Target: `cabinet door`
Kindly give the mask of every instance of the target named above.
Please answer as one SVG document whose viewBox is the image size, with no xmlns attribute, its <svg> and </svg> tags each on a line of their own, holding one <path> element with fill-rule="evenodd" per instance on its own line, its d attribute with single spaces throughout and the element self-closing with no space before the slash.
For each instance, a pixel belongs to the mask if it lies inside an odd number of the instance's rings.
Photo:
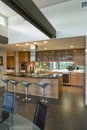
<svg viewBox="0 0 87 130">
<path fill-rule="evenodd" d="M 67 50 L 67 60 L 73 60 L 73 50 Z"/>
<path fill-rule="evenodd" d="M 85 65 L 85 51 L 81 49 L 79 50 L 73 50 L 73 59 L 76 65 Z"/>
<path fill-rule="evenodd" d="M 41 61 L 41 52 L 36 52 L 36 61 Z"/>
<path fill-rule="evenodd" d="M 54 51 L 53 57 L 53 61 L 54 59 L 55 61 L 59 60 L 59 51 Z"/>
<path fill-rule="evenodd" d="M 84 87 L 85 81 L 84 77 L 85 79 L 84 73 L 71 73 L 71 85 L 74 86 L 80 86 Z"/>
<path fill-rule="evenodd" d="M 43 61 L 47 61 L 47 52 L 45 51 L 43 52 L 41 52 L 42 60 Z"/>
<path fill-rule="evenodd" d="M 52 61 L 53 60 L 53 56 L 52 51 L 48 51 L 47 53 L 47 57 L 48 61 Z"/>
<path fill-rule="evenodd" d="M 65 50 L 61 50 L 60 53 L 60 58 L 58 59 L 62 60 L 62 61 L 67 59 L 66 56 L 66 51 Z"/>
<path fill-rule="evenodd" d="M 29 52 L 19 52 L 19 61 L 22 62 L 29 62 L 30 61 Z"/>
<path fill-rule="evenodd" d="M 85 52 L 86 51 L 82 50 L 80 52 L 80 60 L 79 64 L 81 65 L 85 65 Z"/>
</svg>

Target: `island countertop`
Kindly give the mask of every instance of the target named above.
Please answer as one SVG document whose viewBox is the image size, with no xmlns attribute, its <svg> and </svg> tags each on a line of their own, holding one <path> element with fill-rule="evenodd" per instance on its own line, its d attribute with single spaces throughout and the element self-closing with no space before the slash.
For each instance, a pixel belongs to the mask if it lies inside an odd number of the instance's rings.
<svg viewBox="0 0 87 130">
<path fill-rule="evenodd" d="M 7 74 L 3 74 L 5 75 L 17 77 L 21 77 L 30 78 L 45 78 L 52 79 L 56 79 L 62 76 L 64 74 L 36 74 L 22 73 L 5 73 Z"/>
<path fill-rule="evenodd" d="M 32 83 L 31 84 L 29 88 L 29 93 L 30 95 L 41 96 L 41 87 L 38 86 L 38 83 L 41 82 L 46 82 L 50 84 L 45 88 L 45 97 L 53 98 L 55 99 L 59 99 L 62 95 L 63 89 L 62 84 L 63 78 L 63 74 L 37 74 L 21 73 L 6 73 L 5 75 L 4 73 L 4 77 L 8 79 L 9 80 L 8 85 L 8 91 L 14 92 L 12 91 L 14 91 L 14 88 L 10 81 L 10 80 L 14 80 L 18 81 L 17 88 L 17 93 L 25 94 L 25 89 L 23 85 L 22 84 L 23 81 L 28 82 Z"/>
</svg>

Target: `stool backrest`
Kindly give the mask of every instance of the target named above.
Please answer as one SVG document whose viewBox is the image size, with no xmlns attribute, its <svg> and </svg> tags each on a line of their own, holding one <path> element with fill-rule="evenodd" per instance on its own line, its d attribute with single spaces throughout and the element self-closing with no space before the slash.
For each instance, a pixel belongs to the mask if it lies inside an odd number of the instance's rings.
<svg viewBox="0 0 87 130">
<path fill-rule="evenodd" d="M 14 112 L 15 104 L 16 95 L 11 93 L 5 92 L 4 95 L 4 99 L 2 107 L 2 111 L 5 111 L 13 113 Z"/>
<path fill-rule="evenodd" d="M 38 100 L 36 107 L 35 113 L 33 121 L 34 125 L 35 124 L 42 130 L 44 130 L 45 126 L 46 119 L 47 113 L 47 105 L 39 101 Z"/>
</svg>

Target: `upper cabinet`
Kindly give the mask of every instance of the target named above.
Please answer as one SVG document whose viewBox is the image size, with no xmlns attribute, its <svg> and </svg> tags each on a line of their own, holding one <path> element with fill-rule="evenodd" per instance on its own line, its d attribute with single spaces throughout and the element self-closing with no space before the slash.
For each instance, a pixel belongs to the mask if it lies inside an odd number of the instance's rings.
<svg viewBox="0 0 87 130">
<path fill-rule="evenodd" d="M 53 51 L 48 51 L 47 54 L 47 59 L 48 61 L 52 61 L 53 59 Z"/>
<path fill-rule="evenodd" d="M 60 53 L 59 60 L 63 61 L 67 59 L 66 51 L 67 52 L 66 50 L 61 50 Z"/>
<path fill-rule="evenodd" d="M 30 60 L 30 53 L 25 51 L 21 52 L 19 52 L 19 62 L 29 62 Z"/>
<path fill-rule="evenodd" d="M 67 60 L 73 60 L 73 50 L 67 50 Z"/>
<path fill-rule="evenodd" d="M 53 59 L 54 61 L 58 61 L 59 59 L 59 51 L 57 50 L 53 52 Z"/>
<path fill-rule="evenodd" d="M 66 61 L 64 62 L 74 61 L 76 65 L 84 65 L 85 63 L 85 56 L 84 49 L 78 49 L 74 50 L 72 49 L 70 50 L 59 50 L 45 51 L 36 52 L 36 61 L 58 61 L 56 62 Z"/>
<path fill-rule="evenodd" d="M 85 51 L 81 49 L 79 50 L 73 50 L 73 61 L 74 61 L 76 65 L 85 65 Z"/>
</svg>

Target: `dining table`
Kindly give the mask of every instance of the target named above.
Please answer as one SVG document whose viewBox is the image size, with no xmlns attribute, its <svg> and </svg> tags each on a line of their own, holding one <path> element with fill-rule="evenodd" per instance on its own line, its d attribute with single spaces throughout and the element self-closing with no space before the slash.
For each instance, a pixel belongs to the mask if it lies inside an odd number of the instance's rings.
<svg viewBox="0 0 87 130">
<path fill-rule="evenodd" d="M 4 121 L 0 124 L 0 130 L 42 130 L 37 126 L 30 120 L 23 116 L 18 114 L 19 113 L 9 113 L 9 117 Z"/>
</svg>

